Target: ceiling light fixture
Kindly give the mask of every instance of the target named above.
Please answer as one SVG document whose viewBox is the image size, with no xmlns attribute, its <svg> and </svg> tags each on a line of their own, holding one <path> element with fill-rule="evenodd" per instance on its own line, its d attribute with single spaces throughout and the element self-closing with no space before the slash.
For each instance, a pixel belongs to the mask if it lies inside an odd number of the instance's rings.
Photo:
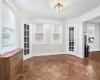
<svg viewBox="0 0 100 80">
<path fill-rule="evenodd" d="M 55 10 L 59 12 L 63 10 L 63 5 L 61 3 L 57 3 L 54 7 Z"/>
<path fill-rule="evenodd" d="M 65 9 L 65 8 L 69 6 L 69 2 L 66 0 L 49 0 L 50 2 L 50 7 L 55 10 L 55 11 L 60 12 Z"/>
</svg>

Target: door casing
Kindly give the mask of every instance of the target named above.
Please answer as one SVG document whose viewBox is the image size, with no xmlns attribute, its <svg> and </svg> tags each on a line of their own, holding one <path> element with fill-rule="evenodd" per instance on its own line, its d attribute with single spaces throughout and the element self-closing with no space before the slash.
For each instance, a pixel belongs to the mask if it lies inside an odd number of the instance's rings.
<svg viewBox="0 0 100 80">
<path fill-rule="evenodd" d="M 29 41 L 29 47 L 30 45 L 29 52 L 31 52 L 27 55 L 24 55 L 24 51 L 23 50 L 23 54 L 24 60 L 29 58 L 32 54 L 32 22 L 26 19 L 22 18 L 21 21 L 21 48 L 24 50 L 24 24 L 28 24 L 29 26 L 29 38 L 30 36 Z"/>
</svg>

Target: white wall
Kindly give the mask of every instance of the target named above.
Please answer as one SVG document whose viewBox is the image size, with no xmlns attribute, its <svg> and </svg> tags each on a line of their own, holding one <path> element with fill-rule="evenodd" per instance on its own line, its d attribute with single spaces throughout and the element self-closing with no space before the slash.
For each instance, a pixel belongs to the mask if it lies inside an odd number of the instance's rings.
<svg viewBox="0 0 100 80">
<path fill-rule="evenodd" d="M 76 18 L 75 18 L 68 20 L 65 21 L 65 24 L 76 24 L 77 26 L 77 43 L 78 41 L 77 46 L 77 53 L 74 54 L 77 56 L 83 58 L 84 56 L 84 22 L 92 19 L 93 18 L 98 17 L 96 16 L 100 16 L 100 7 L 95 8 L 94 10 L 90 11 L 83 15 Z M 68 43 L 68 39 L 66 39 L 66 46 L 68 46 L 67 41 Z M 67 35 L 68 37 L 68 34 L 65 33 L 65 37 Z M 66 51 L 68 51 L 68 48 L 66 48 Z M 69 26 L 64 26 L 67 27 Z M 67 29 L 66 28 L 66 30 L 67 30 Z"/>
<path fill-rule="evenodd" d="M 84 56 L 84 21 L 86 21 L 98 16 L 100 16 L 100 7 L 99 7 L 95 9 L 91 11 L 90 11 L 83 15 L 79 17 L 68 20 L 65 21 L 65 30 L 64 28 L 65 32 L 65 37 L 63 41 L 63 46 L 65 43 L 65 47 L 66 53 L 68 52 L 69 54 L 68 49 L 68 38 L 67 38 L 69 34 L 67 33 L 68 31 L 68 26 L 66 25 L 72 24 L 73 25 L 77 25 L 77 30 L 76 35 L 77 33 L 76 37 L 77 35 L 76 40 L 77 47 L 76 45 L 76 47 L 77 51 L 76 49 L 75 55 L 81 58 L 85 57 Z M 43 53 L 44 51 L 46 53 L 48 49 L 47 46 L 49 45 L 44 45 L 43 49 Z M 40 46 L 36 49 L 35 49 L 36 47 L 33 48 L 36 50 L 36 52 L 38 48 L 42 48 L 41 47 L 40 45 L 33 45 L 36 46 Z M 35 51 L 33 52 L 36 53 Z"/>
<path fill-rule="evenodd" d="M 41 21 L 45 23 L 46 31 L 46 41 L 48 41 L 44 44 L 36 44 L 32 43 L 32 54 L 34 55 L 35 54 L 39 54 L 39 55 L 51 53 L 52 55 L 52 53 L 56 53 L 57 52 L 58 53 L 65 52 L 64 36 L 64 26 L 62 26 L 62 43 L 60 44 L 52 44 L 51 41 L 51 26 L 49 26 L 53 23 L 62 23 L 63 25 L 63 22 L 55 19 L 44 19 L 42 18 L 38 19 L 40 18 L 37 19 L 35 18 L 30 14 L 20 9 L 19 9 L 16 16 L 16 20 L 17 24 L 16 22 L 17 30 L 16 28 L 17 32 L 17 47 L 21 47 L 21 38 L 24 36 L 21 36 L 22 31 L 21 33 L 21 26 L 22 28 L 21 24 L 21 20 L 22 18 L 26 20 L 31 22 L 33 24 L 32 27 L 34 27 L 34 21 Z M 34 31 L 33 29 L 32 32 Z"/>
<path fill-rule="evenodd" d="M 19 28 L 17 29 L 19 37 L 17 39 L 18 45 L 20 48 L 21 44 L 21 38 L 23 38 L 23 36 L 21 36 L 21 32 L 22 34 L 21 29 L 22 26 L 21 25 L 21 21 L 20 21 L 22 18 L 26 20 L 31 22 L 32 24 L 32 28 L 33 26 L 34 27 L 34 22 L 35 21 L 44 22 L 45 26 L 45 33 L 46 39 L 44 40 L 46 40 L 45 44 L 35 44 L 32 42 L 32 52 L 30 52 L 34 55 L 38 55 L 47 54 L 52 53 L 50 54 L 55 53 L 59 53 L 57 54 L 62 53 L 66 52 L 65 51 L 64 36 L 64 26 L 62 26 L 62 43 L 60 44 L 52 44 L 51 39 L 51 33 L 52 35 L 51 31 L 51 27 L 52 29 L 51 24 L 54 23 L 62 23 L 63 25 L 63 22 L 55 19 L 42 19 L 44 18 L 40 19 L 38 18 L 37 20 L 36 18 L 34 19 L 35 18 L 31 15 L 30 15 L 27 13 L 21 10 L 20 10 L 17 18 L 17 22 L 18 24 L 17 25 L 21 27 L 17 27 Z M 35 31 L 33 30 L 35 29 L 33 28 L 32 33 L 33 32 Z M 34 36 L 34 33 L 33 33 L 32 37 Z M 32 40 L 32 41 L 35 39 L 32 38 Z"/>
<path fill-rule="evenodd" d="M 22 38 L 21 34 L 21 30 L 22 24 L 21 26 L 21 21 L 23 18 L 27 20 L 32 22 L 32 18 L 29 14 L 25 12 L 20 9 L 18 9 L 18 11 L 16 13 L 16 33 L 17 39 L 16 37 L 17 41 L 16 40 L 17 44 L 17 47 L 20 48 L 21 48 L 21 36 Z"/>
<path fill-rule="evenodd" d="M 83 43 L 83 38 L 85 37 L 81 36 L 84 34 L 83 30 L 83 26 L 81 25 L 83 25 L 81 21 L 79 20 L 77 19 L 79 18 L 73 18 L 75 19 L 68 20 L 64 23 L 67 24 L 65 26 L 66 30 L 65 35 L 66 40 L 65 41 L 66 45 L 65 43 L 66 47 L 65 45 L 66 49 L 66 53 L 70 54 L 72 53 L 69 53 L 69 42 L 68 35 L 69 37 L 68 29 L 69 31 L 68 27 L 71 27 L 68 25 L 71 25 L 75 27 L 76 27 L 75 34 L 76 34 L 75 37 L 75 52 L 72 54 L 78 57 L 83 58 L 84 57 L 84 53 L 83 46 L 84 48 Z"/>
<path fill-rule="evenodd" d="M 98 16 L 100 16 L 100 6 L 84 14 L 79 17 L 78 17 L 80 21 L 87 21 L 92 19 Z"/>
<path fill-rule="evenodd" d="M 8 0 L 5 1 L 14 9 L 15 14 L 15 18 L 16 24 L 15 23 L 16 29 L 16 48 L 21 48 L 21 38 L 24 36 L 21 36 L 22 31 L 21 30 L 21 26 L 22 28 L 21 24 L 21 20 L 22 18 L 27 20 L 28 21 L 32 22 L 32 25 L 34 20 L 35 21 L 44 21 L 45 22 L 46 30 L 46 34 L 47 32 L 46 37 L 47 41 L 46 39 L 47 42 L 44 44 L 36 44 L 32 43 L 32 54 L 37 54 L 44 53 L 42 54 L 47 53 L 45 54 L 50 53 L 57 52 L 61 53 L 59 52 L 65 52 L 64 43 L 64 36 L 62 36 L 62 41 L 62 43 L 60 44 L 51 44 L 51 39 L 50 41 L 51 37 L 51 26 L 47 26 L 54 22 L 55 23 L 61 23 L 61 21 L 52 19 L 38 19 L 40 18 L 37 19 L 35 18 L 30 14 L 18 8 L 12 1 Z M 62 27 L 62 32 L 63 34 L 62 35 L 64 34 L 64 27 Z M 1 40 L 2 40 L 1 37 L 2 39 L 2 34 L 0 34 L 0 39 Z M 0 4 L 2 4 L 1 1 L 3 0 L 0 0 Z M 0 6 L 0 11 L 2 11 L 1 8 Z M 33 27 L 35 26 L 31 26 Z M 0 29 L 1 31 L 1 27 Z M 1 41 L 0 41 L 0 42 L 3 42 Z"/>
<path fill-rule="evenodd" d="M 57 20 L 55 21 L 55 20 L 36 20 L 36 21 L 41 21 L 44 22 L 45 31 L 44 34 L 45 34 L 45 44 L 35 44 L 34 42 L 32 46 L 32 50 L 34 50 L 32 51 L 32 54 L 42 54 L 42 53 L 46 53 L 47 54 L 47 53 L 56 53 L 57 52 L 57 53 L 65 52 L 65 45 L 64 45 L 64 26 L 62 26 L 62 43 L 59 44 L 59 43 L 58 44 L 52 44 L 52 23 L 62 23 L 63 24 L 62 22 L 57 21 Z M 34 20 L 35 21 L 35 20 Z"/>
<path fill-rule="evenodd" d="M 100 24 L 99 23 L 91 22 L 85 22 L 85 26 L 84 26 L 86 31 L 84 32 L 87 32 L 87 25 L 90 24 L 94 25 L 95 29 L 94 38 L 94 43 L 89 43 L 91 44 L 87 43 L 89 44 L 90 48 L 90 52 L 95 51 L 100 51 Z M 87 37 L 90 37 L 87 33 L 85 33 L 89 36 Z M 88 40 L 86 41 L 88 42 Z"/>
<path fill-rule="evenodd" d="M 62 44 L 58 46 L 59 45 L 50 45 L 49 43 L 49 48 L 52 49 L 53 52 L 59 52 L 65 51 L 66 48 L 66 54 L 68 51 L 68 35 L 70 35 L 66 32 L 68 32 L 68 27 L 67 25 L 71 24 L 73 25 L 77 25 L 76 38 L 76 45 L 77 45 L 76 49 L 77 49 L 75 53 L 76 56 L 83 58 L 84 56 L 84 23 L 83 25 L 84 21 L 85 21 L 89 20 L 95 17 L 100 16 L 100 7 L 99 7 L 95 9 L 91 11 L 90 11 L 87 13 L 79 17 L 68 20 L 66 20 L 64 25 L 66 26 L 64 28 L 63 26 L 63 34 L 65 34 L 63 37 L 63 42 Z M 14 6 L 14 7 L 16 10 L 15 9 L 16 19 L 16 23 L 17 21 L 16 26 L 16 33 L 17 31 L 16 38 L 17 40 L 16 41 L 17 45 L 16 46 L 20 48 L 21 46 L 21 37 L 24 37 L 22 36 L 21 35 L 21 18 L 24 18 L 32 22 L 34 22 L 32 21 L 37 19 L 35 18 L 34 20 L 34 17 L 26 12 L 25 12 L 21 10 L 17 7 Z M 43 45 L 44 47 L 41 48 L 42 45 L 38 45 L 33 44 L 33 47 L 34 48 L 33 51 L 35 53 L 37 53 L 37 51 L 39 48 L 43 50 L 43 52 L 46 52 L 44 53 L 48 52 L 48 47 L 47 49 L 48 44 Z M 58 20 L 49 19 L 51 20 L 46 20 L 44 19 L 47 23 L 51 21 L 56 21 Z M 1 11 L 1 1 L 3 0 L 0 0 L 0 13 Z M 0 35 L 0 41 L 1 39 L 1 33 Z M 12 2 L 11 4 L 13 4 Z M 35 48 L 34 46 L 36 46 Z M 40 53 L 39 51 L 38 53 Z"/>
</svg>

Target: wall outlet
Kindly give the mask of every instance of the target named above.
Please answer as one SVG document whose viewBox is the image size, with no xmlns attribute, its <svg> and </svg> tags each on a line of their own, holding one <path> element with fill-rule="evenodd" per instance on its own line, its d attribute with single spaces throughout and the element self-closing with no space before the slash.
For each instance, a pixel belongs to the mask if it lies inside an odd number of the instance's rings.
<svg viewBox="0 0 100 80">
<path fill-rule="evenodd" d="M 47 51 L 51 52 L 53 50 L 50 49 Z"/>
</svg>

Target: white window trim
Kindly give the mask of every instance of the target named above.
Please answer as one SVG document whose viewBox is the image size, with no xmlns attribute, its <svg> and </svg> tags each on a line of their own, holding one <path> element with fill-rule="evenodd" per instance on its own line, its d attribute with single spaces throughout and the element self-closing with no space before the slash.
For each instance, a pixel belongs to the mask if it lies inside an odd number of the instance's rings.
<svg viewBox="0 0 100 80">
<path fill-rule="evenodd" d="M 7 47 L 8 48 L 3 48 L 2 45 L 2 39 L 0 41 L 1 45 L 0 46 L 0 55 L 2 55 L 7 54 L 7 53 L 12 51 L 16 49 L 17 47 L 16 48 L 16 43 L 13 44 L 15 45 L 11 46 Z M 9 7 L 12 11 L 14 15 L 14 21 L 15 19 L 15 14 L 13 9 L 10 5 L 9 6 L 7 2 L 3 1 L 2 4 L 2 8 L 3 8 L 4 4 L 8 9 Z M 13 30 L 14 28 L 15 37 L 16 35 L 16 31 L 15 20 L 14 23 L 15 28 L 14 26 Z M 1 33 L 0 37 L 2 38 L 2 27 L 0 29 Z M 2 24 L 2 19 L 0 25 L 4 26 L 6 26 Z M 16 42 L 16 37 L 15 38 L 15 42 Z M 1 11 L 1 13 L 2 13 L 2 12 Z M 1 16 L 1 15 L 0 14 L 0 16 Z M 2 10 L 3 10 L 3 9 L 2 9 Z"/>
<path fill-rule="evenodd" d="M 94 37 L 95 39 L 95 31 L 94 29 L 94 34 L 91 35 L 93 36 L 90 36 L 91 34 L 88 34 L 88 30 L 86 31 L 87 35 L 89 35 L 90 37 Z M 87 24 L 87 30 L 89 26 L 91 26 L 95 28 L 95 24 Z"/>
<path fill-rule="evenodd" d="M 34 31 L 33 34 L 34 37 L 33 38 L 34 42 L 33 40 L 33 44 L 45 44 L 45 24 L 44 22 L 36 21 L 34 21 L 33 24 L 34 24 L 33 31 Z M 44 34 L 43 37 L 43 43 L 39 42 L 36 42 L 35 39 L 35 33 L 40 33 L 42 32 L 36 32 L 35 29 L 35 24 L 40 24 L 38 23 L 43 24 L 43 32 L 42 33 Z"/>
<path fill-rule="evenodd" d="M 51 38 L 51 44 L 62 44 L 62 23 L 58 23 L 60 26 L 60 33 L 57 34 L 60 34 L 60 41 L 59 42 L 55 42 L 53 39 L 53 33 L 54 35 L 53 30 L 54 32 L 53 28 L 53 24 L 58 24 L 56 23 L 52 23 L 52 27 Z"/>
</svg>

